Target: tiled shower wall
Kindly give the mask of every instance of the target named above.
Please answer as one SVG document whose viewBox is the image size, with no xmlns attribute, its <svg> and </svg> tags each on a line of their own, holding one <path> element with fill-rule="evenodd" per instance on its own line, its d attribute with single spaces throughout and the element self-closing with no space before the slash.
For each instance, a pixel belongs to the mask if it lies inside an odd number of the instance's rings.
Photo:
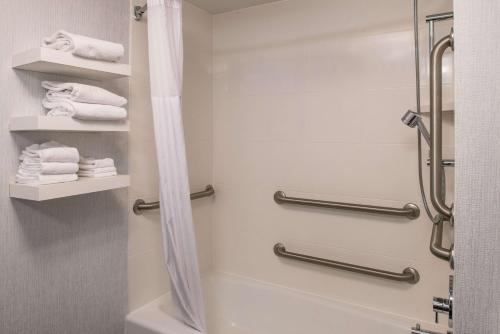
<svg viewBox="0 0 500 334">
<path fill-rule="evenodd" d="M 431 296 L 447 296 L 449 265 L 431 255 L 428 248 L 432 225 L 423 210 L 418 186 L 416 132 L 402 125 L 400 118 L 406 110 L 415 106 L 415 84 L 411 1 L 392 0 L 374 1 L 288 0 L 214 16 L 214 181 L 217 193 L 213 216 L 213 244 L 216 269 L 303 290 L 324 296 L 432 322 Z M 411 266 L 420 270 L 421 280 L 417 285 L 402 284 L 330 269 L 278 259 L 271 250 L 276 242 L 282 242 L 292 251 L 395 271 Z M 279 206 L 273 200 L 273 192 L 281 190 L 292 196 L 400 207 L 409 202 L 417 203 L 422 210 L 421 218 L 411 221 L 404 219 L 301 207 Z M 427 104 L 427 43 L 425 23 L 422 18 L 421 27 L 423 101 Z M 451 10 L 451 1 L 421 1 L 421 15 Z M 453 115 L 445 116 L 445 156 L 453 158 Z M 449 57 L 445 64 L 445 83 L 452 85 L 451 61 Z M 448 197 L 453 199 L 453 172 L 449 171 Z M 448 31 L 450 24 L 438 27 L 440 36 Z M 428 169 L 424 181 L 428 184 Z"/>
<path fill-rule="evenodd" d="M 212 15 L 185 2 L 183 15 L 184 35 L 184 62 L 183 117 L 186 140 L 190 184 L 192 192 L 203 190 L 212 179 Z M 130 135 L 130 152 L 131 186 L 129 200 L 129 209 L 137 198 L 142 198 L 148 201 L 158 201 L 158 176 L 149 88 L 149 76 L 147 30 L 147 15 L 139 22 L 131 20 L 132 68 L 130 107 L 131 130 Z M 170 289 L 164 259 L 159 210 L 148 212 L 141 216 L 136 216 L 130 209 L 129 216 L 129 250 L 128 254 L 129 274 L 129 309 L 133 310 L 162 295 Z M 211 214 L 213 199 L 203 198 L 192 202 L 200 266 L 203 271 L 209 270 L 212 263 L 211 240 Z M 142 5 L 144 1 L 132 1 L 132 3 Z"/>
<path fill-rule="evenodd" d="M 42 202 L 33 202 L 8 198 L 8 184 L 15 174 L 20 150 L 27 145 L 51 139 L 79 148 L 82 154 L 114 157 L 120 173 L 127 173 L 128 152 L 127 135 L 112 133 L 8 133 L 8 118 L 13 115 L 43 115 L 41 103 L 44 92 L 40 85 L 42 80 L 66 80 L 71 82 L 79 79 L 15 70 L 11 68 L 12 55 L 39 46 L 42 38 L 60 29 L 122 43 L 128 50 L 130 9 L 128 1 L 118 0 L 46 0 L 40 1 L 26 0 L 2 1 L 0 15 L 2 35 L 0 39 L 0 135 L 1 140 L 0 179 L 0 333 L 5 334 L 45 334 L 62 333 L 85 334 L 121 334 L 124 330 L 123 320 L 126 313 L 127 277 L 126 273 L 127 229 L 127 190 L 104 192 Z M 111 89 L 121 95 L 128 96 L 128 78 L 111 82 L 87 82 Z M 128 62 L 128 54 L 123 61 Z"/>
</svg>

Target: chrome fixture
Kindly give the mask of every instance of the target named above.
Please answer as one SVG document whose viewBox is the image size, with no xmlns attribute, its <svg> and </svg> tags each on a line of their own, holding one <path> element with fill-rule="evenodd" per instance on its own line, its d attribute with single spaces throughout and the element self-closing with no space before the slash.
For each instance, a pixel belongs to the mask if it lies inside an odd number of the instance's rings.
<svg viewBox="0 0 500 334">
<path fill-rule="evenodd" d="M 308 199 L 291 197 L 287 197 L 283 191 L 277 191 L 274 195 L 275 202 L 279 204 L 290 204 L 334 209 L 343 210 L 347 210 L 367 213 L 388 215 L 393 216 L 405 217 L 409 219 L 415 219 L 419 217 L 420 213 L 420 209 L 416 204 L 410 203 L 405 204 L 403 208 L 396 208 L 377 206 L 357 204 Z"/>
<path fill-rule="evenodd" d="M 453 159 L 443 159 L 442 162 L 442 167 L 455 167 L 455 160 Z M 430 166 L 430 159 L 427 160 L 427 165 Z"/>
<path fill-rule="evenodd" d="M 434 219 L 430 244 L 430 250 L 432 254 L 439 258 L 449 262 L 452 269 L 454 268 L 454 246 L 452 245 L 450 249 L 444 248 L 442 244 L 443 240 L 442 239 L 445 219 L 442 215 L 438 214 Z"/>
<path fill-rule="evenodd" d="M 134 16 L 136 21 L 140 21 L 142 18 L 142 17 L 147 10 L 147 4 L 146 4 L 142 6 L 134 6 Z"/>
<path fill-rule="evenodd" d="M 449 20 L 454 18 L 454 16 L 453 12 L 444 12 L 446 13 L 442 13 L 434 14 L 426 16 L 426 22 L 428 23 L 429 45 L 429 53 L 431 52 L 434 46 L 434 26 L 435 22 L 440 21 Z"/>
<path fill-rule="evenodd" d="M 432 50 L 431 57 L 430 80 L 430 134 L 431 138 L 430 153 L 430 187 L 431 201 L 435 209 L 444 216 L 448 218 L 452 216 L 452 209 L 445 204 L 443 193 L 443 184 L 444 176 L 442 170 L 442 78 L 442 58 L 446 49 L 451 48 L 453 51 L 453 30 L 451 34 L 441 39 Z"/>
<path fill-rule="evenodd" d="M 412 334 L 441 334 L 443 333 L 433 332 L 435 331 L 430 331 L 422 329 L 421 328 L 420 324 L 416 324 L 416 326 L 412 328 L 411 333 Z M 446 334 L 452 334 L 452 332 L 448 330 Z"/>
<path fill-rule="evenodd" d="M 408 110 L 403 116 L 401 120 L 403 123 L 411 128 L 413 128 L 417 127 L 420 132 L 430 147 L 430 145 L 431 145 L 429 132 L 428 131 L 424 123 L 423 123 L 421 114 L 413 111 L 412 110 Z"/>
<path fill-rule="evenodd" d="M 448 299 L 443 298 L 433 297 L 433 310 L 435 313 L 435 322 L 438 323 L 439 319 L 438 317 L 440 313 L 444 314 L 448 314 L 448 326 L 453 329 L 453 277 L 451 274 L 449 277 L 449 295 Z"/>
<path fill-rule="evenodd" d="M 136 215 L 140 215 L 145 211 L 153 210 L 161 208 L 160 207 L 160 202 L 152 202 L 148 203 L 146 202 L 142 199 L 137 199 L 134 204 L 133 207 L 133 211 Z M 215 191 L 212 185 L 207 185 L 205 189 L 205 190 L 198 192 L 190 194 L 190 199 L 193 200 L 214 195 Z"/>
<path fill-rule="evenodd" d="M 346 263 L 300 254 L 298 253 L 288 252 L 282 243 L 278 243 L 274 245 L 274 252 L 276 256 L 300 261 L 304 262 L 328 267 L 347 271 L 382 278 L 395 281 L 406 282 L 412 284 L 417 284 L 420 278 L 418 271 L 416 269 L 409 267 L 405 268 L 402 273 L 398 273 L 392 272 Z"/>
</svg>

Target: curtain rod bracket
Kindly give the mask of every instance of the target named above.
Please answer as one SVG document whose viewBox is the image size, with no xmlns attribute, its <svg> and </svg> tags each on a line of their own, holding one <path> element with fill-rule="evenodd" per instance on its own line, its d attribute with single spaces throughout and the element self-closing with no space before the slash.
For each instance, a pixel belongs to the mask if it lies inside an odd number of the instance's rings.
<svg viewBox="0 0 500 334">
<path fill-rule="evenodd" d="M 142 18 L 142 17 L 147 10 L 147 4 L 143 5 L 145 6 L 134 6 L 134 16 L 136 21 L 140 21 Z"/>
</svg>

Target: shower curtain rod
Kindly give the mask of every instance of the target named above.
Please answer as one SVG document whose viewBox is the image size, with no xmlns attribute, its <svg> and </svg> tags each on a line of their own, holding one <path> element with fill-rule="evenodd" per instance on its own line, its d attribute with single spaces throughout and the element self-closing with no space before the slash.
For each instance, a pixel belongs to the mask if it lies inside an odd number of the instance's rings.
<svg viewBox="0 0 500 334">
<path fill-rule="evenodd" d="M 134 14 L 136 22 L 141 20 L 143 15 L 147 10 L 147 4 L 146 4 L 142 6 L 134 6 Z"/>
</svg>

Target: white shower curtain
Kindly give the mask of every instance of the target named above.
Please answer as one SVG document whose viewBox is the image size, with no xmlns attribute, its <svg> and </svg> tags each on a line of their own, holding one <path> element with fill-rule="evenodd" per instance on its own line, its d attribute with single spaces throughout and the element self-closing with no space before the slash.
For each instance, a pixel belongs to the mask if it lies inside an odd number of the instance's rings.
<svg viewBox="0 0 500 334">
<path fill-rule="evenodd" d="M 183 68 L 182 5 L 182 0 L 148 0 L 148 27 L 150 80 L 156 144 L 160 181 L 160 208 L 166 264 L 170 278 L 173 298 L 179 318 L 188 325 L 205 333 L 204 307 L 198 265 L 190 199 L 184 136 L 181 107 Z"/>
</svg>

